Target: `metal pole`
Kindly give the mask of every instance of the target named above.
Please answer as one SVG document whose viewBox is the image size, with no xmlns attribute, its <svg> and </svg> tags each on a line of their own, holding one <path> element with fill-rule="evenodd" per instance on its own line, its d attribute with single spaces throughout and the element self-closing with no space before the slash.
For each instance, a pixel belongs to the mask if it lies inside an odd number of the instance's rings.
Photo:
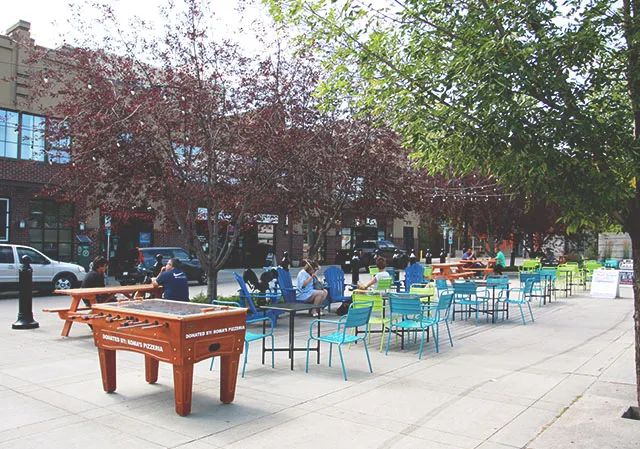
<svg viewBox="0 0 640 449">
<path fill-rule="evenodd" d="M 106 277 L 105 282 L 105 286 L 108 285 L 109 268 L 110 256 L 110 241 L 111 229 L 107 229 L 107 258 L 106 256 L 107 262 Z"/>
</svg>

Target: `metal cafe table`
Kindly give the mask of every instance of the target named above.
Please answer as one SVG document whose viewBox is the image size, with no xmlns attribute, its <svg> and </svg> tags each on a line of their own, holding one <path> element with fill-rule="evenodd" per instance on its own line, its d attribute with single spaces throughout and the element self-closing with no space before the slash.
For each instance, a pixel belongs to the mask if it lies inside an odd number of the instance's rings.
<svg viewBox="0 0 640 449">
<path fill-rule="evenodd" d="M 308 311 L 312 309 L 318 309 L 322 307 L 311 303 L 294 302 L 290 303 L 285 303 L 269 304 L 261 306 L 260 309 L 264 311 L 266 317 L 266 310 L 275 310 L 287 312 L 289 313 L 289 342 L 288 347 L 274 347 L 273 351 L 288 351 L 291 363 L 291 371 L 294 367 L 294 355 L 295 351 L 306 351 L 306 347 L 296 347 L 294 335 L 295 333 L 295 317 L 297 312 Z M 320 364 L 320 343 L 318 340 L 316 347 L 310 347 L 310 351 L 317 351 L 317 363 Z M 265 352 L 272 350 L 266 347 L 265 339 L 263 339 L 262 348 L 262 362 L 264 365 Z M 318 325 L 318 337 L 320 334 L 320 322 Z M 263 327 L 267 326 L 263 322 Z"/>
</svg>

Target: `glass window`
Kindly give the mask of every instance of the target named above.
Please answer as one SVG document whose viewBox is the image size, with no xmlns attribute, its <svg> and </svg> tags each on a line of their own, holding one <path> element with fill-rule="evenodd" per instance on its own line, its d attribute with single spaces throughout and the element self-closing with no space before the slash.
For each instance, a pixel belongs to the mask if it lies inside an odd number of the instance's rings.
<svg viewBox="0 0 640 449">
<path fill-rule="evenodd" d="M 29 205 L 29 240 L 32 247 L 42 250 L 44 254 L 55 260 L 67 261 L 71 261 L 73 254 L 72 248 L 73 234 L 70 222 L 73 216 L 73 205 L 69 203 L 60 203 L 50 200 L 30 200 Z"/>
<path fill-rule="evenodd" d="M 8 263 L 6 264 L 14 263 L 14 256 L 12 247 L 8 246 L 0 246 L 0 263 Z"/>
<path fill-rule="evenodd" d="M 0 198 L 0 241 L 8 242 L 9 238 L 9 227 L 10 220 L 9 198 Z"/>
<path fill-rule="evenodd" d="M 18 258 L 20 261 L 24 255 L 28 256 L 31 260 L 31 264 L 44 264 L 48 262 L 41 254 L 31 249 L 27 248 L 21 248 L 19 247 L 17 248 Z"/>
<path fill-rule="evenodd" d="M 180 249 L 181 250 L 173 250 L 173 257 L 176 257 L 180 259 L 190 259 L 190 255 L 185 251 Z"/>
</svg>

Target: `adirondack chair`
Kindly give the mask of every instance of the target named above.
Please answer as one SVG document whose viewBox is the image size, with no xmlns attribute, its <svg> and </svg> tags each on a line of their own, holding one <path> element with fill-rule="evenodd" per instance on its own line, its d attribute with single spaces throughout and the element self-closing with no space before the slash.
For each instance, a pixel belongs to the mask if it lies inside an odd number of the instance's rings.
<svg viewBox="0 0 640 449">
<path fill-rule="evenodd" d="M 286 303 L 297 302 L 305 302 L 296 300 L 297 292 L 297 288 L 293 286 L 292 281 L 291 274 L 278 266 L 277 270 L 278 274 L 278 283 L 279 289 Z"/>
<path fill-rule="evenodd" d="M 337 267 L 332 266 L 327 269 L 324 274 L 324 279 L 329 291 L 328 300 L 329 301 L 328 308 L 329 312 L 332 303 L 350 301 L 351 299 L 351 295 L 345 295 L 345 282 L 344 271 Z"/>
<path fill-rule="evenodd" d="M 404 291 L 408 293 L 412 284 L 424 284 L 424 268 L 420 263 L 416 263 L 408 266 L 405 270 Z"/>
<path fill-rule="evenodd" d="M 264 317 L 265 313 L 259 310 L 255 303 L 255 300 L 262 300 L 270 302 L 277 302 L 280 296 L 268 293 L 250 292 L 245 282 L 241 276 L 234 272 L 233 274 L 240 287 L 239 293 L 241 306 L 249 309 L 247 317 L 248 321 L 259 319 Z M 268 310 L 266 316 L 270 318 L 274 327 L 277 325 L 277 317 L 283 313 L 282 311 Z"/>
</svg>

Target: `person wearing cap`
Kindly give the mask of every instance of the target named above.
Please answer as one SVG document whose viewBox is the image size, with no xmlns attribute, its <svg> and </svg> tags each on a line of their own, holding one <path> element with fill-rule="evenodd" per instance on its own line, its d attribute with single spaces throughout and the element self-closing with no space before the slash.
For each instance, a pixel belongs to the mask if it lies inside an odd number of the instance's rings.
<svg viewBox="0 0 640 449">
<path fill-rule="evenodd" d="M 152 277 L 157 277 L 160 273 L 161 272 L 163 267 L 164 267 L 163 259 L 163 255 L 161 254 L 157 254 L 156 257 L 156 261 L 154 265 L 152 267 Z"/>
</svg>

